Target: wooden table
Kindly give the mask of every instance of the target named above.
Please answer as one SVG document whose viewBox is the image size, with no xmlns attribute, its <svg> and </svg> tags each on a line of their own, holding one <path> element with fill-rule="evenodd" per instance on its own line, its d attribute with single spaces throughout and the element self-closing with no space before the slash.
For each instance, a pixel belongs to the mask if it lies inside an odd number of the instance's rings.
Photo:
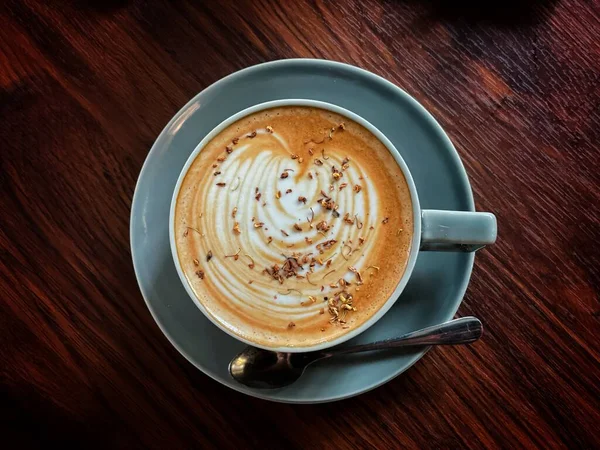
<svg viewBox="0 0 600 450">
<path fill-rule="evenodd" d="M 2 437 L 24 449 L 50 442 L 74 444 L 80 448 L 325 448 L 600 447 L 600 174 L 600 5 L 597 0 L 498 2 L 497 10 L 472 9 L 464 2 L 393 0 L 278 2 L 258 1 L 54 1 L 12 0 L 0 5 L 0 258 L 0 361 Z M 292 406 L 256 400 L 225 388 L 192 367 L 159 332 L 137 288 L 129 250 L 129 212 L 136 178 L 149 149 L 161 129 L 187 100 L 220 77 L 252 64 L 287 57 L 316 57 L 344 61 L 378 73 L 410 92 L 434 114 L 453 140 L 469 173 L 478 209 L 496 212 L 500 231 L 498 244 L 478 254 L 472 281 L 459 313 L 479 316 L 488 328 L 483 340 L 471 347 L 436 349 L 403 375 L 383 387 L 356 398 L 326 405 Z"/>
</svg>

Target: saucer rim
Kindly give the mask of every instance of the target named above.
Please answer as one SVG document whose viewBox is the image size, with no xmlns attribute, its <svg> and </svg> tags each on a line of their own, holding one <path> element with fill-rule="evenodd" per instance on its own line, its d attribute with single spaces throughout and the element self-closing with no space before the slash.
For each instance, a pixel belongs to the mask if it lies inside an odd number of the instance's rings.
<svg viewBox="0 0 600 450">
<path fill-rule="evenodd" d="M 308 58 L 291 58 L 266 62 L 247 67 L 232 73 L 214 82 L 192 97 L 169 121 L 157 136 L 147 155 L 137 178 L 130 211 L 130 245 L 132 262 L 137 283 L 145 303 L 159 329 L 178 352 L 195 367 L 214 380 L 238 392 L 257 398 L 280 403 L 301 404 L 318 404 L 342 400 L 366 393 L 392 380 L 410 368 L 426 354 L 431 347 L 427 347 L 414 355 L 411 361 L 382 379 L 365 386 L 346 395 L 327 397 L 300 399 L 289 397 L 273 397 L 268 395 L 269 391 L 259 392 L 247 388 L 230 380 L 223 379 L 193 360 L 178 344 L 162 324 L 148 299 L 148 294 L 142 285 L 136 264 L 136 252 L 133 242 L 134 238 L 133 227 L 135 205 L 139 195 L 140 181 L 148 167 L 152 155 L 159 150 L 173 125 L 179 121 L 184 121 L 190 109 L 204 93 L 218 88 L 222 84 L 266 68 L 289 65 L 308 66 L 318 66 L 322 69 L 342 69 L 366 78 L 371 82 L 391 88 L 412 105 L 425 119 L 445 145 L 457 168 L 456 172 L 466 194 L 465 200 L 469 211 L 475 211 L 473 193 L 464 164 L 447 134 L 428 110 L 413 97 L 400 87 L 380 76 L 364 69 L 341 62 Z M 457 292 L 454 304 L 445 320 L 453 318 L 461 304 L 471 278 L 475 255 L 474 252 L 467 255 L 466 270 Z"/>
</svg>

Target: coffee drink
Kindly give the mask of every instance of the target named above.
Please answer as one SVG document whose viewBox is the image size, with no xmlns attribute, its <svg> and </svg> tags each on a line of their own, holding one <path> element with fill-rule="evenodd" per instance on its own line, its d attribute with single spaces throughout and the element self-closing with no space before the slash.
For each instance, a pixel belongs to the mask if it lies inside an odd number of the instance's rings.
<svg viewBox="0 0 600 450">
<path fill-rule="evenodd" d="M 343 116 L 316 107 L 286 106 L 260 111 L 240 119 L 217 134 L 199 153 L 183 179 L 175 205 L 174 228 L 178 259 L 189 284 L 203 308 L 214 320 L 233 334 L 256 344 L 269 347 L 308 347 L 333 340 L 363 324 L 387 302 L 404 274 L 411 249 L 414 216 L 409 189 L 402 171 L 385 145 L 361 125 Z"/>
</svg>

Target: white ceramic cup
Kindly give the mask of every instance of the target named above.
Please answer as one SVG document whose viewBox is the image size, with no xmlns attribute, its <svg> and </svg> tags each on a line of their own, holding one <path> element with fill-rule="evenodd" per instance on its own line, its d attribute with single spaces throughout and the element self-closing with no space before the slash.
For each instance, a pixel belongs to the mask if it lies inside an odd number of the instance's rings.
<svg viewBox="0 0 600 450">
<path fill-rule="evenodd" d="M 206 135 L 190 155 L 179 176 L 173 194 L 170 211 L 169 228 L 171 250 L 177 272 L 189 296 L 209 320 L 227 334 L 250 345 L 275 351 L 286 352 L 301 352 L 321 350 L 340 344 L 354 337 L 367 329 L 377 322 L 393 305 L 397 301 L 409 280 L 416 262 L 419 251 L 473 251 L 495 242 L 497 233 L 496 217 L 490 213 L 431 210 L 421 210 L 417 191 L 409 169 L 396 148 L 377 128 L 359 116 L 343 108 L 320 101 L 301 99 L 289 99 L 272 101 L 255 105 L 237 113 L 225 120 Z M 361 325 L 338 337 L 329 341 L 308 347 L 267 347 L 242 338 L 234 334 L 213 319 L 191 289 L 179 261 L 175 236 L 175 208 L 181 185 L 192 163 L 205 146 L 225 128 L 244 117 L 262 110 L 285 106 L 304 106 L 324 109 L 348 118 L 366 128 L 384 144 L 394 158 L 404 175 L 410 191 L 413 210 L 413 236 L 408 260 L 405 271 L 392 294 L 377 312 Z"/>
</svg>

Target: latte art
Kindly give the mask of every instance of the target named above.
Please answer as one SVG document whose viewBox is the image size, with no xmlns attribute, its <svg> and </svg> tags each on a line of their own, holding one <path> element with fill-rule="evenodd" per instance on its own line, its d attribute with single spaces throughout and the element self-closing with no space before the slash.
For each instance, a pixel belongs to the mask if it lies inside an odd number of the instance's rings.
<svg viewBox="0 0 600 450">
<path fill-rule="evenodd" d="M 202 149 L 186 175 L 177 198 L 175 224 L 179 261 L 199 301 L 214 319 L 240 337 L 265 346 L 309 346 L 332 339 L 360 325 L 382 306 L 396 286 L 405 269 L 412 235 L 412 207 L 405 179 L 385 146 L 363 127 L 343 117 L 318 108 L 282 107 L 260 112 L 244 118 L 222 131 Z"/>
</svg>

